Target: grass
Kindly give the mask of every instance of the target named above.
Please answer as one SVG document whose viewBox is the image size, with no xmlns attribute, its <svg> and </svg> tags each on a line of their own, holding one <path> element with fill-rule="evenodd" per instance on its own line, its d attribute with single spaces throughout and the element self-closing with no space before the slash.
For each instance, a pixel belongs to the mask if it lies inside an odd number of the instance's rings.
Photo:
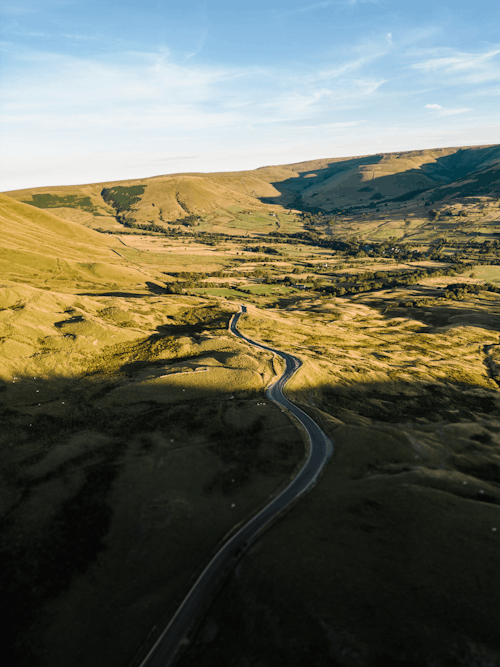
<svg viewBox="0 0 500 667">
<path fill-rule="evenodd" d="M 71 365 L 72 375 L 57 375 L 58 347 L 46 352 L 54 364 L 53 371 L 41 376 L 43 351 L 39 348 L 34 367 L 0 384 L 2 416 L 8 424 L 2 433 L 3 469 L 10 479 L 2 494 L 4 547 L 0 550 L 5 604 L 10 616 L 2 620 L 14 642 L 16 665 L 32 664 L 42 653 L 51 664 L 128 664 L 160 616 L 166 613 L 219 541 L 237 523 L 262 503 L 287 477 L 304 452 L 299 436 L 282 412 L 262 398 L 263 386 L 274 374 L 270 355 L 258 354 L 226 333 L 231 311 L 193 298 L 158 298 L 148 305 L 105 297 L 64 305 L 57 296 L 56 311 L 64 306 L 64 316 L 53 313 L 58 340 L 73 346 L 79 338 L 103 339 L 107 344 Z M 29 309 L 12 294 L 3 313 L 16 313 L 29 320 Z M 117 620 L 113 630 L 106 627 L 109 613 Z M 152 319 L 164 323 L 155 330 Z"/>
<path fill-rule="evenodd" d="M 308 662 L 325 667 L 348 656 L 352 665 L 425 665 L 431 660 L 440 665 L 469 664 L 482 660 L 497 665 L 500 654 L 496 625 L 500 603 L 498 574 L 493 557 L 498 547 L 500 491 L 499 447 L 500 402 L 497 389 L 485 371 L 483 345 L 493 340 L 500 307 L 499 299 L 482 310 L 490 319 L 490 329 L 464 328 L 459 320 L 470 312 L 472 303 L 448 311 L 446 318 L 454 318 L 455 327 L 440 332 L 444 310 L 431 307 L 424 334 L 407 309 L 389 320 L 380 316 L 387 306 L 371 310 L 359 299 L 303 302 L 299 308 L 277 313 L 251 311 L 241 324 L 253 338 L 294 349 L 305 362 L 286 392 L 301 402 L 331 436 L 336 446 L 333 460 L 315 489 L 254 547 L 224 587 L 180 663 L 184 667 L 200 664 L 210 667 L 223 660 L 243 666 L 242 655 L 255 662 L 300 666 Z M 293 637 L 293 641 L 281 642 L 279 637 Z M 322 352 L 316 357 L 314 350 L 320 344 Z M 209 640 L 216 627 L 216 642 Z"/>
<path fill-rule="evenodd" d="M 228 297 L 241 300 L 244 295 L 239 291 L 229 288 L 196 288 L 191 290 L 192 292 L 201 295 L 213 296 L 224 297 Z"/>
<path fill-rule="evenodd" d="M 422 444 L 418 455 L 410 442 L 403 443 L 398 429 L 331 425 L 324 419 L 337 445 L 337 455 L 314 491 L 254 548 L 224 588 L 215 607 L 211 609 L 182 665 L 216 665 L 217 648 L 221 647 L 233 665 L 244 664 L 239 657 L 302 666 L 306 655 L 316 665 L 325 667 L 348 656 L 352 664 L 381 665 L 394 664 L 423 665 L 432 657 L 439 664 L 473 663 L 481 658 L 495 665 L 498 659 L 495 619 L 499 604 L 498 574 L 493 564 L 497 541 L 491 527 L 497 523 L 498 490 L 483 481 L 480 485 L 461 473 L 438 472 L 433 467 L 441 458 L 423 431 L 411 433 Z M 373 452 L 363 444 L 369 441 L 379 451 L 387 469 L 375 469 Z M 481 490 L 496 499 L 476 506 Z M 208 627 L 217 627 L 217 647 L 209 639 Z M 459 627 L 475 638 L 475 645 L 464 640 Z M 416 455 L 420 460 L 420 470 L 412 472 Z M 280 633 L 294 641 L 279 642 Z M 237 604 L 242 598 L 248 601 L 246 605 Z M 479 607 L 471 601 L 482 600 Z"/>
<path fill-rule="evenodd" d="M 267 296 L 271 296 L 285 294 L 291 294 L 298 293 L 296 289 L 291 287 L 270 285 L 245 285 L 243 289 L 249 290 L 253 294 L 257 294 Z"/>
<path fill-rule="evenodd" d="M 473 271 L 474 277 L 479 280 L 490 283 L 495 283 L 500 282 L 500 266 L 490 266 L 486 265 L 484 266 L 476 266 Z"/>
<path fill-rule="evenodd" d="M 230 238 L 210 249 L 187 238 L 101 236 L 19 203 L 2 201 L 2 293 L 0 297 L 0 409 L 5 427 L 0 436 L 5 485 L 2 497 L 3 569 L 9 614 L 3 625 L 14 624 L 18 665 L 37 663 L 118 666 L 127 664 L 151 629 L 167 617 L 221 536 L 258 506 L 286 479 L 303 454 L 301 442 L 284 414 L 266 401 L 262 391 L 273 375 L 272 359 L 232 338 L 226 328 L 237 303 L 249 304 L 240 327 L 253 338 L 293 352 L 304 362 L 286 391 L 321 423 L 335 441 L 335 457 L 317 486 L 259 541 L 240 565 L 205 620 L 185 659 L 187 665 L 303 664 L 422 665 L 480 664 L 500 664 L 495 624 L 499 611 L 495 532 L 498 515 L 500 404 L 498 397 L 500 304 L 498 294 L 469 295 L 462 301 L 447 300 L 438 288 L 454 281 L 498 281 L 498 266 L 475 267 L 476 278 L 441 276 L 407 287 L 335 298 L 262 282 L 250 273 L 257 266 L 277 277 L 328 272 L 344 274 L 405 266 L 396 259 L 347 258 L 305 243 L 275 245 L 286 255 L 256 264 L 244 248 L 264 241 Z M 218 200 L 217 211 L 204 213 L 206 229 L 243 224 L 253 231 L 276 224 L 271 211 L 249 199 L 238 205 Z M 339 216 L 336 234 L 413 234 L 426 219 L 417 209 L 407 226 L 401 211 L 361 219 Z M 167 295 L 162 287 L 176 272 L 209 272 L 223 269 L 232 275 L 212 280 L 240 282 L 249 295 L 231 287 L 199 289 L 195 294 Z M 150 181 L 134 206 L 152 216 L 175 179 Z M 192 176 L 183 205 L 199 205 L 202 183 Z M 88 186 L 88 194 L 58 190 L 56 196 L 100 197 L 102 186 Z M 214 174 L 212 185 L 220 198 L 224 179 Z M 427 241 L 442 229 L 417 231 Z M 289 225 L 303 225 L 297 215 Z"/>
</svg>

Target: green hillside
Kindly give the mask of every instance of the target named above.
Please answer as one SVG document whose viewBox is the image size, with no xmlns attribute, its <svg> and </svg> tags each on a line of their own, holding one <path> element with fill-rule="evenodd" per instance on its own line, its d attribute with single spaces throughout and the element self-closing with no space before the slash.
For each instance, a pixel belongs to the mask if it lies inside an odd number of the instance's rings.
<svg viewBox="0 0 500 667">
<path fill-rule="evenodd" d="M 34 188 L 9 192 L 9 196 L 40 208 L 49 209 L 61 217 L 95 228 L 118 232 L 125 225 L 169 225 L 188 220 L 194 224 L 205 223 L 211 228 L 233 228 L 243 221 L 241 215 L 249 211 L 255 214 L 277 215 L 281 212 L 293 210 L 334 214 L 340 211 L 355 214 L 378 212 L 396 214 L 408 208 L 420 210 L 426 205 L 455 203 L 467 197 L 482 196 L 497 199 L 500 195 L 500 145 L 460 148 L 445 148 L 317 160 L 288 165 L 263 167 L 252 171 L 204 174 L 200 173 L 168 175 L 141 179 L 74 186 Z"/>
<path fill-rule="evenodd" d="M 500 666 L 500 578 L 497 563 L 500 529 L 500 232 L 499 145 L 325 159 L 235 173 L 166 175 L 154 178 L 25 190 L 0 195 L 0 454 L 2 458 L 1 546 L 4 625 L 16 666 L 131 667 L 172 615 L 194 579 L 212 557 L 217 543 L 289 482 L 307 450 L 298 430 L 263 391 L 279 372 L 280 360 L 231 336 L 227 325 L 241 303 L 248 307 L 240 328 L 252 339 L 297 355 L 303 363 L 286 390 L 332 436 L 336 451 L 317 485 L 243 554 L 184 647 L 181 667 L 276 667 L 411 667 Z"/>
</svg>

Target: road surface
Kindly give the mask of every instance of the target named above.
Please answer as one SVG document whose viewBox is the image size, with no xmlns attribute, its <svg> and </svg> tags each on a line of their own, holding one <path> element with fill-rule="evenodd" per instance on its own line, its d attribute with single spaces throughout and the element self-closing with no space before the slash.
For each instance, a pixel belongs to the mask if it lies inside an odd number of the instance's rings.
<svg viewBox="0 0 500 667">
<path fill-rule="evenodd" d="M 187 637 L 198 619 L 199 610 L 203 608 L 205 601 L 209 599 L 221 579 L 233 565 L 241 553 L 261 534 L 263 530 L 299 496 L 308 490 L 314 485 L 333 452 L 333 444 L 312 418 L 286 398 L 283 392 L 284 386 L 301 365 L 301 361 L 292 355 L 254 341 L 240 332 L 237 328 L 238 321 L 246 311 L 246 307 L 241 305 L 241 310 L 231 319 L 230 332 L 257 348 L 275 353 L 286 361 L 286 370 L 266 391 L 268 398 L 292 414 L 302 424 L 308 437 L 308 456 L 300 471 L 289 485 L 265 507 L 253 517 L 227 540 L 206 566 L 193 585 L 169 623 L 141 663 L 139 667 L 170 667 L 174 662 L 180 648 L 188 643 Z"/>
</svg>

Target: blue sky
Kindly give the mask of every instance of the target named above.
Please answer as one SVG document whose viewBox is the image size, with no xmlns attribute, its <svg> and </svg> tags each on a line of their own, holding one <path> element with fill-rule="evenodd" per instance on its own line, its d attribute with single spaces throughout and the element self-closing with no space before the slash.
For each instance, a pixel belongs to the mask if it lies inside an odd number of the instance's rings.
<svg viewBox="0 0 500 667">
<path fill-rule="evenodd" d="M 312 159 L 434 147 L 500 143 L 500 3 L 496 0 L 418 0 L 363 0 L 209 1 L 1 0 L 1 190 L 36 186 L 95 182 L 180 172 L 240 170 Z"/>
</svg>

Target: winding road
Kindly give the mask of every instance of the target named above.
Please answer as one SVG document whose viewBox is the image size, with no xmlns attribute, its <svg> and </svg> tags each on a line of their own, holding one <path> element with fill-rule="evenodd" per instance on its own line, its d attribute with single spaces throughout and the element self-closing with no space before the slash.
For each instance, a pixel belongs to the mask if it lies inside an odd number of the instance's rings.
<svg viewBox="0 0 500 667">
<path fill-rule="evenodd" d="M 286 361 L 285 372 L 265 391 L 269 399 L 293 415 L 304 428 L 308 438 L 308 456 L 302 467 L 292 482 L 225 542 L 203 570 L 166 627 L 141 663 L 139 667 L 170 667 L 174 662 L 180 648 L 188 643 L 187 637 L 198 619 L 199 612 L 215 590 L 219 582 L 246 548 L 296 499 L 314 485 L 333 452 L 333 443 L 312 418 L 287 399 L 283 392 L 284 386 L 301 365 L 301 361 L 294 356 L 257 342 L 241 333 L 236 326 L 240 318 L 246 311 L 246 307 L 241 305 L 241 309 L 231 320 L 229 328 L 233 334 L 255 347 L 276 354 Z"/>
</svg>

